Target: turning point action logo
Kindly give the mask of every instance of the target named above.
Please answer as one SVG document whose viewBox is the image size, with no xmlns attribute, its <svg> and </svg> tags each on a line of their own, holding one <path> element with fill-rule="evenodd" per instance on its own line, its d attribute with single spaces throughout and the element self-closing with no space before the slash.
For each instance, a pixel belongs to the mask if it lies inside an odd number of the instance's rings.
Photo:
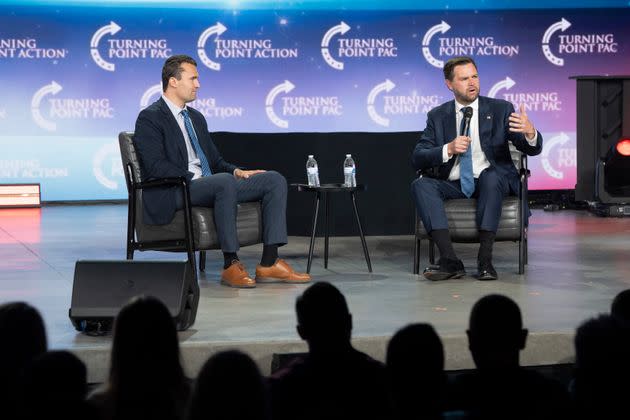
<svg viewBox="0 0 630 420">
<path fill-rule="evenodd" d="M 166 39 L 107 39 L 108 46 L 106 56 L 109 59 L 167 59 L 171 54 L 171 50 L 168 46 Z M 107 35 L 113 36 L 123 28 L 111 20 L 110 24 L 104 26 L 100 28 L 93 34 L 90 44 L 90 49 L 91 55 L 95 63 L 101 68 L 107 71 L 115 72 L 115 64 L 102 57 L 99 51 L 99 44 L 102 38 Z"/>
<path fill-rule="evenodd" d="M 368 58 L 397 57 L 397 47 L 394 42 L 393 38 L 341 38 L 337 40 L 338 46 L 335 50 L 338 58 Z M 334 69 L 339 70 L 344 70 L 344 62 L 335 59 L 331 53 L 330 43 L 334 36 L 345 34 L 352 28 L 341 20 L 340 24 L 332 27 L 326 32 L 322 39 L 321 48 L 321 54 L 327 64 Z"/>
<path fill-rule="evenodd" d="M 618 44 L 615 40 L 613 33 L 605 33 L 603 34 L 590 34 L 558 35 L 559 42 L 557 49 L 558 54 L 563 55 L 596 54 L 613 54 L 618 52 Z M 542 38 L 542 50 L 545 57 L 549 62 L 557 66 L 564 66 L 564 58 L 559 57 L 553 53 L 550 44 L 551 37 L 558 31 L 564 32 L 573 24 L 564 18 L 561 18 L 561 20 L 550 25 L 546 30 Z"/>
<path fill-rule="evenodd" d="M 446 56 L 448 57 L 455 56 L 504 56 L 511 57 L 519 54 L 519 45 L 501 45 L 497 44 L 493 36 L 477 36 L 473 37 L 438 37 L 439 43 L 438 57 Z M 445 21 L 441 21 L 441 23 L 433 26 L 425 33 L 422 42 L 422 53 L 427 62 L 433 66 L 441 69 L 444 65 L 443 61 L 432 55 L 430 48 L 430 43 L 433 37 L 439 33 L 443 34 L 450 30 L 451 26 Z"/>
<path fill-rule="evenodd" d="M 334 117 L 339 117 L 343 115 L 343 108 L 337 96 L 313 96 L 309 97 L 301 96 L 283 96 L 281 99 L 282 104 L 281 115 L 287 117 L 317 117 L 321 116 Z M 272 123 L 278 127 L 287 129 L 289 126 L 289 121 L 280 117 L 274 110 L 274 104 L 278 96 L 283 93 L 286 94 L 294 90 L 297 87 L 287 79 L 283 83 L 279 84 L 271 89 L 266 97 L 265 106 L 267 116 Z"/>
<path fill-rule="evenodd" d="M 426 96 L 418 95 L 415 91 L 410 95 L 383 95 L 381 105 L 379 106 L 380 114 L 377 110 L 377 97 L 384 92 L 389 93 L 396 87 L 395 83 L 388 79 L 373 87 L 367 98 L 367 112 L 373 122 L 385 127 L 389 127 L 390 123 L 390 119 L 385 116 L 394 115 L 416 115 L 425 114 L 438 104 L 439 99 L 437 95 L 432 95 Z"/>
<path fill-rule="evenodd" d="M 220 36 L 229 29 L 219 21 L 217 24 L 207 28 L 200 36 L 197 43 L 197 51 L 201 61 L 207 67 L 212 70 L 217 71 L 221 71 L 221 63 L 212 60 L 205 51 L 207 40 L 212 36 L 217 36 L 214 40 L 215 45 L 213 58 L 218 59 L 285 59 L 298 57 L 298 48 L 274 48 L 271 39 L 221 39 Z"/>
<path fill-rule="evenodd" d="M 49 95 L 55 96 L 64 88 L 54 80 L 51 83 L 42 87 L 36 91 L 31 100 L 31 111 L 33 119 L 38 126 L 48 131 L 56 131 L 57 125 L 54 120 L 111 119 L 114 117 L 114 109 L 110 106 L 109 98 L 48 98 L 47 102 L 49 103 L 50 107 L 45 117 L 41 109 L 42 102 L 45 97 Z"/>
<path fill-rule="evenodd" d="M 53 59 L 53 60 L 66 58 L 68 51 L 67 49 L 51 48 L 39 48 L 37 44 L 37 40 L 33 38 L 15 39 L 17 38 L 11 38 L 7 39 L 0 39 L 0 58 L 36 59 Z"/>
</svg>

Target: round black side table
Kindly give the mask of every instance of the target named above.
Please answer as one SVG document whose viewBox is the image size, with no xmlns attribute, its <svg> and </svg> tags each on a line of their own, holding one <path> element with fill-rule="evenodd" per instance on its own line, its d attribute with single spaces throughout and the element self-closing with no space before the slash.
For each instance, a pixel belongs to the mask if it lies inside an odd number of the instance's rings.
<svg viewBox="0 0 630 420">
<path fill-rule="evenodd" d="M 351 195 L 354 213 L 357 223 L 364 254 L 369 272 L 372 273 L 372 268 L 368 250 L 360 219 L 356 201 L 355 193 L 358 191 L 364 191 L 368 188 L 365 184 L 360 184 L 355 187 L 347 187 L 343 184 L 322 184 L 318 187 L 305 184 L 290 184 L 295 187 L 300 192 L 315 192 L 316 194 L 309 251 L 307 269 L 307 273 L 310 273 L 319 211 L 320 202 L 323 197 L 325 204 L 325 218 L 324 216 L 325 230 L 324 263 L 324 268 L 328 267 L 329 224 L 330 208 L 330 193 L 348 193 Z"/>
</svg>

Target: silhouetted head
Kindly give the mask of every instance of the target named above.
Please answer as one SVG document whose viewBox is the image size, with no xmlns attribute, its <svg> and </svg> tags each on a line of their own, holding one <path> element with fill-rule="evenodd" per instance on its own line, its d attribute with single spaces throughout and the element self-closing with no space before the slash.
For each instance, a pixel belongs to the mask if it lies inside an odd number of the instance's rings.
<svg viewBox="0 0 630 420">
<path fill-rule="evenodd" d="M 217 420 L 262 420 L 267 418 L 266 391 L 264 382 L 257 365 L 248 355 L 236 350 L 231 350 L 218 353 L 209 358 L 201 369 L 197 378 L 190 406 L 188 420 L 212 419 Z"/>
<path fill-rule="evenodd" d="M 524 349 L 528 332 L 527 329 L 523 329 L 521 313 L 517 304 L 511 299 L 503 295 L 493 294 L 484 297 L 477 301 L 471 311 L 468 332 L 469 348 L 478 369 L 496 369 L 517 367 L 519 363 L 519 351 Z"/>
<path fill-rule="evenodd" d="M 30 367 L 25 371 L 22 405 L 20 411 L 24 420 L 48 418 L 80 419 L 91 418 L 85 399 L 87 392 L 87 372 L 84 363 L 69 351 L 51 351 L 41 355 L 34 359 Z"/>
<path fill-rule="evenodd" d="M 150 296 L 134 298 L 123 307 L 116 318 L 114 327 L 111 360 L 110 377 L 110 386 L 118 389 L 139 386 L 146 388 L 156 388 L 164 386 L 176 387 L 180 385 L 183 377 L 183 371 L 180 363 L 179 344 L 174 321 L 167 307 L 158 299 Z"/>
<path fill-rule="evenodd" d="M 352 317 L 349 312 L 345 297 L 335 286 L 326 282 L 317 282 L 308 288 L 296 299 L 297 329 L 300 337 L 307 341 L 311 350 L 323 348 L 330 349 L 349 346 L 352 327 Z"/>
<path fill-rule="evenodd" d="M 580 409 L 600 411 L 601 410 L 608 410 L 612 413 L 625 406 L 628 378 L 630 374 L 630 362 L 628 358 L 630 351 L 630 331 L 626 322 L 610 315 L 601 315 L 596 318 L 591 318 L 580 325 L 576 331 L 575 342 L 575 354 L 576 354 L 574 391 Z"/>
<path fill-rule="evenodd" d="M 408 325 L 396 332 L 388 344 L 386 360 L 393 406 L 399 418 L 419 418 L 418 414 L 424 414 L 428 412 L 441 413 L 446 381 L 444 370 L 444 352 L 442 343 L 439 336 L 430 324 L 419 323 Z"/>
<path fill-rule="evenodd" d="M 87 372 L 85 364 L 75 355 L 67 351 L 49 351 L 35 358 L 27 372 L 25 382 L 29 395 L 38 395 L 48 401 L 81 401 L 85 399 L 87 392 Z"/>
<path fill-rule="evenodd" d="M 626 322 L 630 322 L 630 289 L 626 289 L 618 294 L 614 299 L 611 306 L 611 315 Z"/>
<path fill-rule="evenodd" d="M 47 342 L 44 322 L 38 310 L 24 302 L 13 302 L 0 305 L 0 339 L 2 343 L 0 347 L 0 376 L 7 378 L 17 375 L 36 357 L 46 352 Z"/>
</svg>

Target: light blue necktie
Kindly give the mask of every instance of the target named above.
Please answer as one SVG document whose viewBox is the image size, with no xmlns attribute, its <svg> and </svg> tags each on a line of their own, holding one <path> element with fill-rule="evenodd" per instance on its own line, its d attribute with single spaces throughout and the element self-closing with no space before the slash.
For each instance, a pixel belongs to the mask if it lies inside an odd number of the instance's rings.
<svg viewBox="0 0 630 420">
<path fill-rule="evenodd" d="M 466 197 L 470 198 L 474 192 L 475 188 L 472 164 L 472 143 L 471 143 L 465 153 L 461 154 L 459 162 L 460 166 L 460 182 L 461 190 Z M 463 116 L 462 119 L 460 129 L 460 133 L 464 130 L 465 120 Z M 465 134 L 463 135 L 470 136 L 470 124 Z M 466 109 L 471 107 L 463 107 L 460 112 L 464 113 Z"/>
<path fill-rule="evenodd" d="M 200 161 L 201 168 L 202 172 L 202 176 L 206 176 L 213 175 L 206 157 L 200 145 L 197 137 L 192 125 L 187 109 L 183 109 L 181 113 L 184 119 L 185 126 L 194 149 Z"/>
</svg>

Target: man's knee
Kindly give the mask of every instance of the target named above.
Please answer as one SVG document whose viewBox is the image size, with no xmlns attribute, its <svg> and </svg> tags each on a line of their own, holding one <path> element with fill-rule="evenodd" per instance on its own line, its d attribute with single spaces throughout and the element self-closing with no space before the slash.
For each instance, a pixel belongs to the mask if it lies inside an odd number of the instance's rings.
<svg viewBox="0 0 630 420">
<path fill-rule="evenodd" d="M 435 190 L 435 181 L 431 178 L 424 177 L 420 177 L 413 181 L 411 185 L 411 193 L 415 198 L 419 198 L 425 196 Z"/>
<path fill-rule="evenodd" d="M 236 178 L 232 174 L 226 173 L 220 173 L 212 175 L 212 182 L 217 190 L 217 192 L 230 193 L 236 193 Z"/>
<path fill-rule="evenodd" d="M 270 187 L 271 190 L 286 193 L 287 189 L 287 182 L 284 176 L 276 171 L 272 170 L 266 172 L 263 174 L 266 178 L 266 182 Z"/>
<path fill-rule="evenodd" d="M 506 180 L 504 176 L 500 176 L 496 170 L 490 168 L 485 170 L 480 178 L 479 183 L 479 189 L 486 189 L 489 191 L 500 191 L 502 192 L 507 184 Z"/>
</svg>

